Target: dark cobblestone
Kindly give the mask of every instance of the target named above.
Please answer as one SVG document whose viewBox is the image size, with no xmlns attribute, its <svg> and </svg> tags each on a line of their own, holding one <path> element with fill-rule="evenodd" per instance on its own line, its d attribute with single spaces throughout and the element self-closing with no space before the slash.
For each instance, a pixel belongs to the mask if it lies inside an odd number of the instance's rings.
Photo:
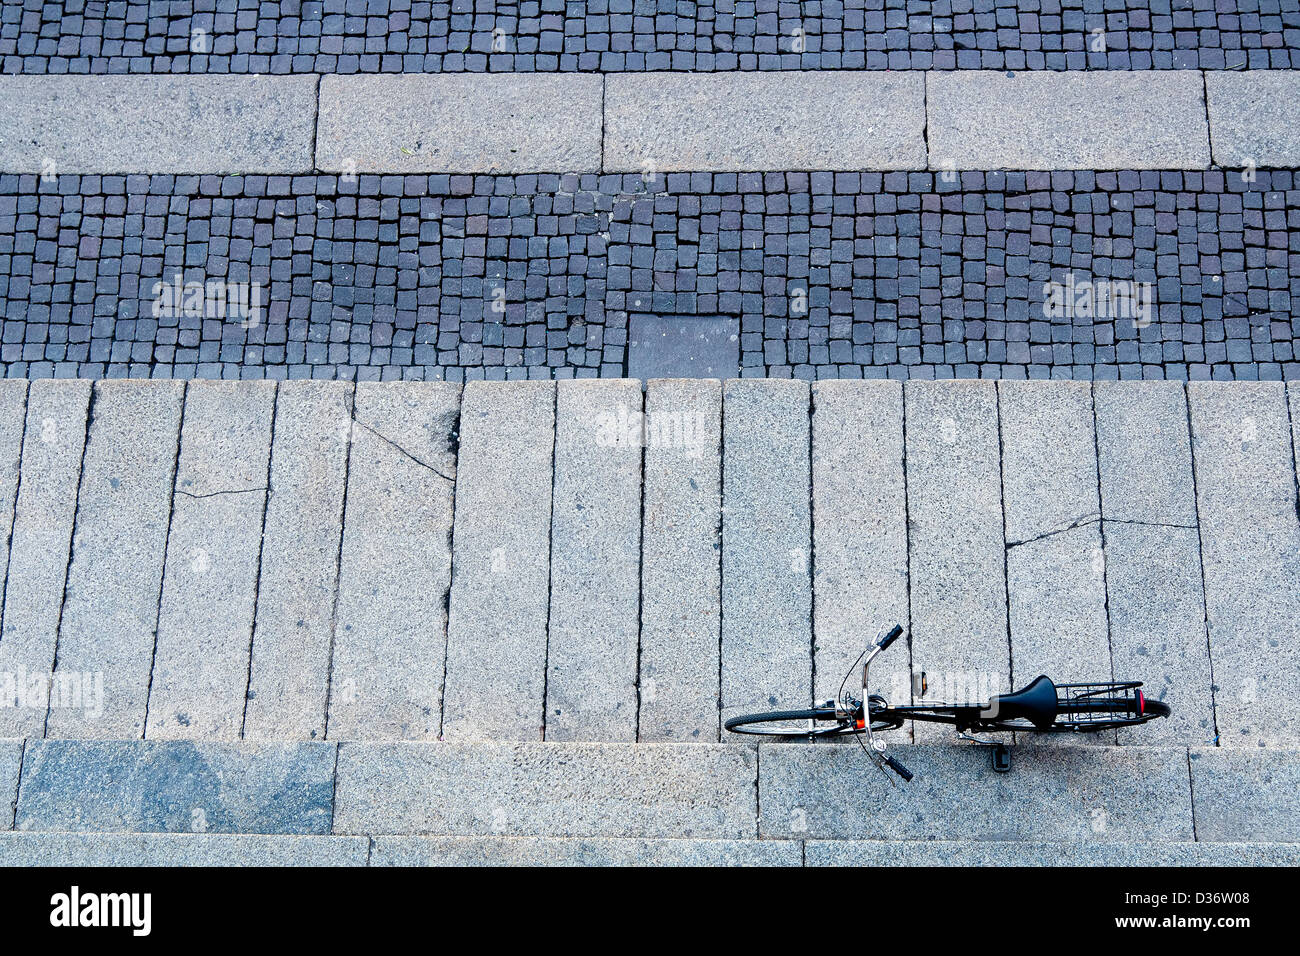
<svg viewBox="0 0 1300 956">
<path fill-rule="evenodd" d="M 0 359 L 8 376 L 157 376 L 427 378 L 623 375 L 630 314 L 739 316 L 742 373 L 780 376 L 1300 378 L 1300 172 L 1262 170 L 1251 184 L 1234 172 L 827 173 L 669 174 L 647 183 L 636 175 L 362 176 L 349 183 L 336 176 L 66 176 L 47 183 L 34 176 L 0 175 Z M 189 281 L 258 282 L 266 310 L 251 329 L 234 319 L 155 316 L 156 284 L 178 274 Z M 1154 304 L 1144 327 L 1130 314 L 1045 316 L 1045 282 L 1065 283 L 1148 282 Z"/>
<path fill-rule="evenodd" d="M 469 0 L 72 0 L 4 0 L 0 14 L 0 71 L 7 73 L 117 73 L 140 72 L 284 73 L 856 69 L 1300 69 L 1300 0 L 789 0 L 718 0 L 698 3 L 679 0 L 531 0 L 488 3 Z"/>
</svg>

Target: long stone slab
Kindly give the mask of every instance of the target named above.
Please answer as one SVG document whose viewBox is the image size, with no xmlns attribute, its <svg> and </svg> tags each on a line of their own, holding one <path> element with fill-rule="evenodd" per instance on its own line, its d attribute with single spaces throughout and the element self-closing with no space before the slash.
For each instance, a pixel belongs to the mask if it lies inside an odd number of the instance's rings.
<svg viewBox="0 0 1300 956">
<path fill-rule="evenodd" d="M 849 668 L 883 627 L 909 624 L 908 559 L 902 385 L 896 382 L 822 381 L 812 387 L 812 451 L 814 587 L 815 700 L 834 699 Z M 910 702 L 910 659 L 906 643 L 897 643 L 872 668 L 873 688 L 896 702 Z M 861 696 L 852 674 L 845 691 Z"/>
<path fill-rule="evenodd" d="M 0 171 L 33 173 L 298 173 L 312 170 L 313 117 L 316 111 L 317 78 L 313 75 L 231 76 L 188 75 L 0 76 L 0 100 L 6 104 L 5 134 L 0 135 Z"/>
<path fill-rule="evenodd" d="M 751 748 L 712 744 L 527 743 L 494 741 L 474 744 L 438 743 L 345 743 L 340 745 L 334 829 L 336 833 L 671 838 L 750 838 L 755 837 L 757 753 Z"/>
<path fill-rule="evenodd" d="M 934 169 L 1168 169 L 1207 168 L 1211 162 L 1202 79 L 1196 71 L 1025 71 L 1011 73 L 963 70 L 927 73 L 927 128 L 930 167 Z"/>
<path fill-rule="evenodd" d="M 1091 390 L 1087 382 L 1002 382 L 998 384 L 1002 453 L 1002 474 L 1007 546 L 1007 582 L 1010 620 L 1012 684 L 1020 686 L 1042 673 L 1060 683 L 1106 680 L 1111 674 L 1096 448 Z"/>
<path fill-rule="evenodd" d="M 1300 738 L 1300 700 L 1289 690 L 1300 665 L 1300 544 L 1294 452 L 1283 383 L 1192 383 L 1188 385 L 1211 657 L 1216 688 L 1215 707 L 1221 747 L 1291 746 Z"/>
<path fill-rule="evenodd" d="M 1231 842 L 1254 841 L 1300 843 L 1300 753 L 1293 751 L 1246 750 L 1223 748 L 1198 748 L 1189 753 L 1197 838 L 1201 840 Z"/>
<path fill-rule="evenodd" d="M 778 840 L 605 839 L 510 837 L 377 837 L 370 862 L 374 866 L 710 866 L 802 866 L 802 847 L 798 841 Z M 0 862 L 4 850 L 0 841 Z"/>
<path fill-rule="evenodd" d="M 721 430 L 722 388 L 717 380 L 652 380 L 647 384 L 642 577 L 639 740 L 667 742 L 717 742 L 719 733 L 720 575 L 721 533 Z"/>
<path fill-rule="evenodd" d="M 6 680 L 0 700 L 0 737 L 43 736 L 47 711 L 49 681 L 53 671 L 58 627 L 71 546 L 92 386 L 89 380 L 44 380 L 32 381 L 28 395 L 27 428 L 23 445 L 21 470 L 26 479 L 19 487 L 10 542 L 0 647 L 0 679 L 11 674 L 12 686 Z"/>
<path fill-rule="evenodd" d="M 70 564 L 56 650 L 54 680 L 47 725 L 50 737 L 103 738 L 137 738 L 143 736 L 158 617 L 185 383 L 165 380 L 107 380 L 96 383 L 82 470 Z"/>
<path fill-rule="evenodd" d="M 251 739 L 320 739 L 324 735 L 348 452 L 352 428 L 353 390 L 347 382 L 282 382 L 278 388 L 271 453 L 270 484 L 263 534 L 261 564 L 243 735 Z"/>
<path fill-rule="evenodd" d="M 546 382 L 471 383 L 465 387 L 462 404 L 443 713 L 443 736 L 447 739 L 501 738 L 538 741 L 543 733 L 549 584 L 555 406 L 555 384 Z"/>
<path fill-rule="evenodd" d="M 809 387 L 804 381 L 742 380 L 726 381 L 723 390 L 723 505 L 721 690 L 723 718 L 758 710 L 808 707 L 812 692 L 810 454 Z"/>
<path fill-rule="evenodd" d="M 921 169 L 926 166 L 924 78 L 919 72 L 771 72 L 609 74 L 605 77 L 605 171 L 653 173 L 678 170 L 744 171 L 802 169 L 808 170 Z"/>
<path fill-rule="evenodd" d="M 330 75 L 322 77 L 316 147 L 317 166 L 329 172 L 471 172 L 494 173 L 557 172 L 596 172 L 600 170 L 602 77 L 582 74 L 498 74 L 410 74 Z"/>
<path fill-rule="evenodd" d="M 809 840 L 805 849 L 807 867 L 969 866 L 991 867 L 1026 866 L 1184 867 L 1201 866 L 1294 866 L 1300 864 L 1300 845 L 1264 843 L 1149 842 L 1145 843 L 1086 842 L 1058 843 L 986 841 L 831 841 Z"/>
<path fill-rule="evenodd" d="M 1096 383 L 1094 393 L 1100 469 L 1111 646 L 1115 678 L 1145 681 L 1144 693 L 1171 703 L 1172 717 L 1118 733 L 1120 742 L 1162 743 L 1173 742 L 1213 743 L 1215 730 L 1192 460 L 1185 393 L 1180 382 Z"/>
<path fill-rule="evenodd" d="M 168 834 L 19 832 L 0 834 L 0 866 L 21 867 L 241 867 L 366 866 L 370 841 L 364 837 L 202 833 Z"/>
<path fill-rule="evenodd" d="M 322 834 L 330 831 L 336 747 L 319 742 L 241 745 L 212 742 L 33 740 L 26 744 L 15 829 L 38 831 L 176 832 Z"/>
<path fill-rule="evenodd" d="M 459 422 L 460 387 L 454 384 L 405 382 L 357 384 L 335 632 L 328 729 L 330 739 L 429 739 L 439 735 L 446 640 L 446 604 L 451 578 L 451 539 L 456 466 L 454 435 Z"/>
<path fill-rule="evenodd" d="M 822 839 L 991 840 L 1062 842 L 1190 841 L 1194 838 L 1186 752 L 1183 748 L 1023 746 L 1013 749 L 1013 772 L 999 775 L 991 770 L 988 748 L 976 746 L 898 746 L 889 748 L 915 775 L 910 784 L 895 786 L 855 747 L 765 744 L 760 747 L 759 805 L 761 809 L 760 837 Z"/>
<path fill-rule="evenodd" d="M 554 480 L 551 538 L 551 577 L 547 667 L 545 736 L 547 740 L 635 741 L 637 727 L 643 400 L 639 381 L 606 379 L 561 381 L 557 384 Z"/>
<path fill-rule="evenodd" d="M 997 397 L 993 383 L 972 381 L 940 382 L 910 381 L 904 388 L 912 629 L 912 665 L 914 672 L 925 672 L 930 687 L 926 699 L 967 699 L 1005 690 L 1010 672 L 1007 624 L 1004 533 L 1001 491 Z M 913 730 L 918 741 L 947 736 L 944 730 L 918 725 Z"/>
<path fill-rule="evenodd" d="M 1211 140 L 1215 164 L 1243 171 L 1257 167 L 1300 167 L 1300 74 L 1289 70 L 1253 70 L 1244 72 L 1224 71 L 1206 71 L 1205 76 Z"/>
<path fill-rule="evenodd" d="M 7 379 L 0 382 L 0 535 L 7 544 L 12 538 L 25 427 L 28 382 L 21 379 Z M 9 547 L 0 548 L 0 582 L 6 578 L 9 556 Z"/>
<path fill-rule="evenodd" d="M 0 830 L 12 828 L 17 804 L 18 789 L 24 742 L 20 740 L 0 740 Z"/>
<path fill-rule="evenodd" d="M 239 739 L 243 719 L 266 497 L 276 385 L 272 382 L 194 381 L 188 385 L 183 421 L 146 730 L 146 737 L 161 739 Z"/>
</svg>

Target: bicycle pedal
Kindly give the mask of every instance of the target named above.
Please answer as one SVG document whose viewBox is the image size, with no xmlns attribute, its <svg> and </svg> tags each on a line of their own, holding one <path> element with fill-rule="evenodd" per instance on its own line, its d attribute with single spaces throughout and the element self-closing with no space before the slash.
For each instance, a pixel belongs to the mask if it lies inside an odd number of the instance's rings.
<svg viewBox="0 0 1300 956">
<path fill-rule="evenodd" d="M 1009 747 L 1004 744 L 995 744 L 992 750 L 992 766 L 994 771 L 1000 773 L 1005 773 L 1011 771 L 1011 752 Z"/>
</svg>

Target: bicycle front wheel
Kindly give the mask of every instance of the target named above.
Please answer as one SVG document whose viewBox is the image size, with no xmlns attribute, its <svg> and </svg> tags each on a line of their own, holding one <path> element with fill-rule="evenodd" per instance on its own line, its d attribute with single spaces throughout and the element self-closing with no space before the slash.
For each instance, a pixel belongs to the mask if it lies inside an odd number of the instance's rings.
<svg viewBox="0 0 1300 956">
<path fill-rule="evenodd" d="M 846 716 L 837 715 L 835 708 L 824 707 L 801 710 L 778 711 L 756 714 L 741 715 L 728 719 L 724 724 L 725 729 L 733 733 L 777 737 L 830 737 L 854 732 L 858 729 L 854 720 Z"/>
</svg>

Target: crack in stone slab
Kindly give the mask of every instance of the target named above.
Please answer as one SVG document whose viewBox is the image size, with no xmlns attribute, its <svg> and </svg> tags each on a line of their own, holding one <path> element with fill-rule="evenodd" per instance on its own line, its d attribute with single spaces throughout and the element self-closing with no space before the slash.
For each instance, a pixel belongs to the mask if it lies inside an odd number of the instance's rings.
<svg viewBox="0 0 1300 956">
<path fill-rule="evenodd" d="M 354 423 L 392 447 L 411 461 L 432 472 L 439 477 L 454 485 L 455 479 L 434 466 L 414 455 L 399 444 L 381 433 L 374 427 L 362 421 L 354 415 L 352 419 Z"/>
<path fill-rule="evenodd" d="M 239 489 L 225 489 L 207 493 L 197 494 L 181 489 L 177 489 L 176 493 L 197 500 L 221 496 L 243 494 L 269 491 L 269 487 L 264 486 Z"/>
<path fill-rule="evenodd" d="M 1063 527 L 1045 532 L 1027 539 L 1006 542 L 1007 549 L 1031 543 L 1101 521 L 1101 515 L 1094 513 L 1077 518 Z"/>
</svg>

